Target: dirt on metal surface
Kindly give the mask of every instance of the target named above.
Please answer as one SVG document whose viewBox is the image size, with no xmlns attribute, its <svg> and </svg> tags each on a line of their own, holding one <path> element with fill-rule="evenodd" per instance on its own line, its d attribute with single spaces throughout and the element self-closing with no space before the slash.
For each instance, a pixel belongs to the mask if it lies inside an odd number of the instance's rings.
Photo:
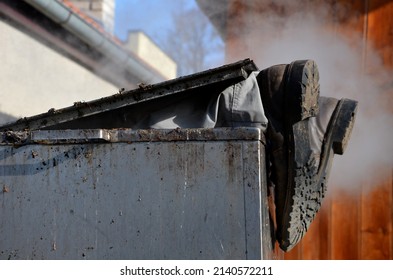
<svg viewBox="0 0 393 280">
<path fill-rule="evenodd" d="M 242 141 L 255 140 L 265 142 L 264 135 L 259 128 L 243 127 L 237 128 L 213 128 L 179 129 L 140 129 L 136 130 L 130 129 L 106 129 L 52 130 L 42 130 L 17 132 L 9 131 L 0 133 L 0 145 L 13 145 L 17 146 L 33 144 L 57 144 L 96 143 L 100 142 L 105 143 L 126 142 L 124 143 L 143 142 L 161 142 L 184 141 L 210 141 L 237 140 L 241 139 Z M 35 156 L 34 152 L 32 155 Z"/>
<path fill-rule="evenodd" d="M 64 127 L 58 127 L 58 125 L 73 122 L 73 128 L 78 128 L 78 122 L 81 118 L 92 117 L 107 117 L 102 114 L 109 111 L 112 112 L 133 105 L 165 96 L 171 96 L 181 94 L 181 96 L 199 91 L 204 92 L 212 92 L 223 89 L 234 82 L 238 82 L 245 79 L 250 72 L 258 70 L 253 61 L 249 59 L 246 59 L 241 61 L 187 76 L 152 85 L 148 85 L 142 84 L 136 89 L 128 91 L 121 90 L 117 93 L 111 96 L 87 102 L 76 101 L 72 106 L 60 109 L 51 108 L 45 113 L 30 117 L 20 119 L 13 123 L 7 124 L 0 127 L 0 131 L 15 131 L 49 129 L 64 129 Z M 89 123 L 93 126 L 97 123 L 90 119 Z M 104 127 L 83 127 L 86 128 L 102 128 Z M 113 128 L 119 128 L 123 126 L 114 126 Z"/>
</svg>

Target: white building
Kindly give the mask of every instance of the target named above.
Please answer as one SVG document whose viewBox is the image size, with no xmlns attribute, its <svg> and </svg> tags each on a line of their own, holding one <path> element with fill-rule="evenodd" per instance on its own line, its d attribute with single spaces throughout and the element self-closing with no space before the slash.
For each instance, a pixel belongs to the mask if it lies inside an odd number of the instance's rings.
<svg viewBox="0 0 393 280">
<path fill-rule="evenodd" d="M 25 117 L 45 112 L 52 108 L 62 108 L 71 105 L 75 102 L 91 100 L 114 94 L 121 88 L 130 89 L 134 88 L 140 83 L 149 84 L 175 78 L 176 64 L 152 42 L 145 36 L 140 37 L 142 41 L 139 47 L 145 51 L 136 53 L 136 49 L 128 48 L 111 34 L 113 30 L 113 15 L 115 2 L 113 1 L 26 0 L 21 1 L 5 0 L 0 2 L 0 124 L 18 118 Z M 155 63 L 160 56 L 166 67 L 161 67 Z M 88 12 L 82 4 L 95 9 L 92 13 Z"/>
</svg>

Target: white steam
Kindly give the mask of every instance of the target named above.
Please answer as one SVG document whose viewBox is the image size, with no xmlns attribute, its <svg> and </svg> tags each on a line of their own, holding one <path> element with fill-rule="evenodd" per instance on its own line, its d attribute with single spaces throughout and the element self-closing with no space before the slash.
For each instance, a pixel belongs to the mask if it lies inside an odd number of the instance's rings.
<svg viewBox="0 0 393 280">
<path fill-rule="evenodd" d="M 393 73 L 385 69 L 377 53 L 370 43 L 366 44 L 359 33 L 353 32 L 345 37 L 334 30 L 334 26 L 327 24 L 329 9 L 326 7 L 314 13 L 307 13 L 298 12 L 288 13 L 284 16 L 277 16 L 277 13 L 264 11 L 263 15 L 251 14 L 246 27 L 240 34 L 246 34 L 243 39 L 246 44 L 244 50 L 235 50 L 236 55 L 227 59 L 232 61 L 246 57 L 253 58 L 260 69 L 276 64 L 287 63 L 300 59 L 314 59 L 319 67 L 321 90 L 321 95 L 339 98 L 349 98 L 359 101 L 359 106 L 354 129 L 346 151 L 343 156 L 335 155 L 329 185 L 351 189 L 357 189 L 364 186 L 364 182 L 372 180 L 371 185 L 376 185 L 391 175 L 391 169 L 393 165 L 393 110 L 388 106 L 392 104 L 391 99 L 387 92 L 393 90 L 392 81 Z M 389 173 L 379 172 L 382 168 Z M 292 1 L 279 1 L 287 3 Z"/>
</svg>

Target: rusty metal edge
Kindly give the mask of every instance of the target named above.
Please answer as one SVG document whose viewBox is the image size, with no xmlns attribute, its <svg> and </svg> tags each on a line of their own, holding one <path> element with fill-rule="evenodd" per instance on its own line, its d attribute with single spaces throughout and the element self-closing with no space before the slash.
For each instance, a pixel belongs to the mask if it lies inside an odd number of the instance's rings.
<svg viewBox="0 0 393 280">
<path fill-rule="evenodd" d="M 258 70 L 253 61 L 248 59 L 237 62 L 194 74 L 152 85 L 144 85 L 134 90 L 124 92 L 120 92 L 111 96 L 87 102 L 75 102 L 73 106 L 57 110 L 51 109 L 46 113 L 20 119 L 12 123 L 0 126 L 0 131 L 40 130 L 50 126 L 78 119 L 82 117 L 90 116 L 157 98 L 171 95 L 182 92 L 186 93 L 191 89 L 195 89 L 202 86 L 211 85 L 225 81 L 231 81 L 244 80 L 250 72 Z"/>
<path fill-rule="evenodd" d="M 204 128 L 182 129 L 143 129 L 139 130 L 125 129 L 92 129 L 70 130 L 51 130 L 19 131 L 16 132 L 10 131 L 0 133 L 0 145 L 5 146 L 9 145 L 18 146 L 37 144 L 46 145 L 63 144 L 76 144 L 95 143 L 99 142 L 106 143 L 124 143 L 147 142 L 163 142 L 186 141 L 229 141 L 233 140 L 246 141 L 260 141 L 265 143 L 265 138 L 262 129 L 253 127 L 240 127 L 236 128 Z"/>
</svg>

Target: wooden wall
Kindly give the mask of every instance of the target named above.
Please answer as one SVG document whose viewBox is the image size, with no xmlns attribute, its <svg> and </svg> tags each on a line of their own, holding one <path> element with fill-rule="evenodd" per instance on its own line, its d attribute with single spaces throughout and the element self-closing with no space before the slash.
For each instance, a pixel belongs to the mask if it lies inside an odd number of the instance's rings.
<svg viewBox="0 0 393 280">
<path fill-rule="evenodd" d="M 333 186 L 329 186 L 328 194 L 317 217 L 303 240 L 292 251 L 284 254 L 277 249 L 278 256 L 287 259 L 393 259 L 393 166 L 385 166 L 379 169 L 380 183 L 364 180 L 358 192 L 347 192 Z M 376 76 L 387 69 L 393 69 L 393 0 L 328 0 L 332 8 L 330 15 L 331 19 L 327 24 L 326 29 L 343 35 L 357 32 L 364 42 L 359 53 L 362 57 L 364 71 Z M 228 61 L 243 56 L 247 56 L 252 58 L 256 51 L 261 52 L 263 46 L 269 42 L 269 38 L 262 36 L 257 50 L 250 42 L 257 35 L 251 31 L 244 31 L 244 27 L 251 23 L 261 26 L 258 35 L 263 34 L 263 28 L 264 18 L 273 13 L 281 15 L 284 20 L 288 12 L 285 7 L 279 6 L 268 0 L 261 0 L 259 6 L 250 6 L 248 0 L 230 0 L 226 34 L 226 49 Z M 383 90 L 382 97 L 384 101 L 381 106 L 385 106 L 393 115 L 393 77 L 389 80 L 384 80 L 380 86 Z M 371 46 L 376 48 L 386 69 L 374 68 L 371 62 L 369 50 Z M 327 1 L 299 1 L 301 9 L 307 9 L 311 12 L 316 8 L 315 3 Z M 337 5 L 346 9 L 334 10 Z M 280 28 L 279 21 L 276 28 Z"/>
<path fill-rule="evenodd" d="M 393 210 L 393 187 L 392 166 L 387 166 L 379 171 L 384 180 L 376 185 L 374 181 L 363 181 L 362 190 L 354 194 L 331 186 L 327 197 L 315 221 L 303 241 L 290 252 L 283 256 L 287 259 L 393 259 L 393 234 L 392 230 Z M 369 63 L 370 59 L 367 47 L 374 46 L 382 58 L 384 66 L 388 68 L 393 68 L 393 1 L 376 0 L 360 1 L 351 1 L 343 1 L 355 15 L 350 21 L 345 21 L 339 18 L 335 22 L 337 32 L 343 34 L 356 31 L 361 34 L 366 43 L 363 47 L 363 62 L 366 71 L 378 76 L 380 69 L 374 69 Z M 393 84 L 385 85 L 384 97 L 386 106 L 393 112 L 392 108 Z"/>
</svg>

